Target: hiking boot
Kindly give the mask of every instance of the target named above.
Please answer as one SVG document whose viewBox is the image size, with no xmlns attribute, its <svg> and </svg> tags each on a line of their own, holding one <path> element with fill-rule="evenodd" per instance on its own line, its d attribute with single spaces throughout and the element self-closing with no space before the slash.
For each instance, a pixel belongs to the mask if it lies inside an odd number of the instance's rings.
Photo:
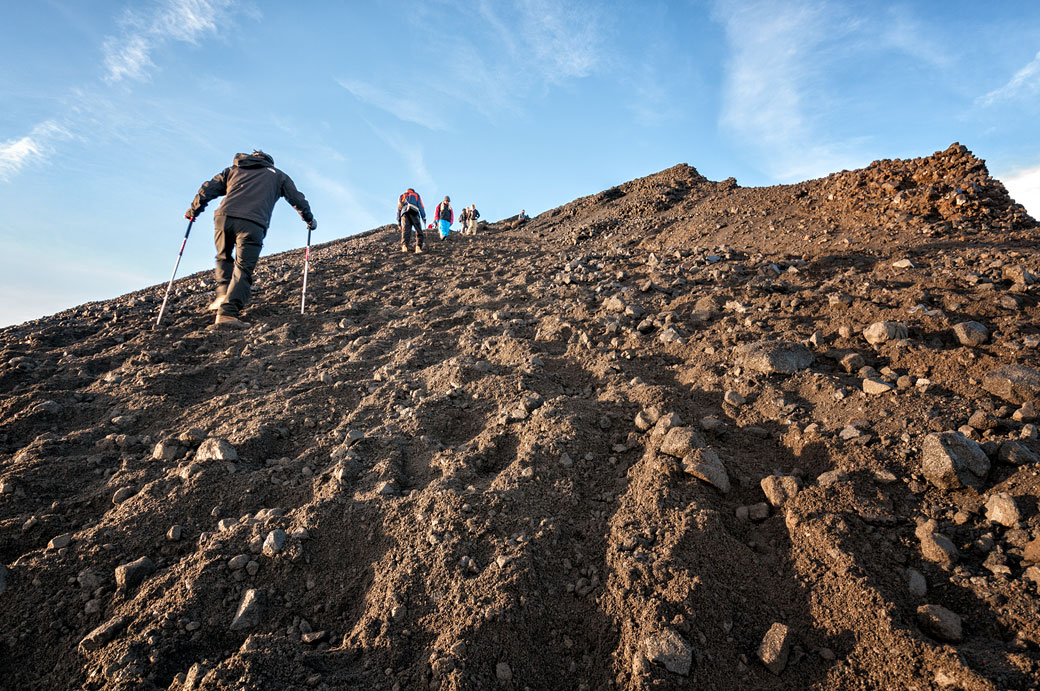
<svg viewBox="0 0 1040 691">
<path fill-rule="evenodd" d="M 251 325 L 241 320 L 236 317 L 228 315 L 220 315 L 218 314 L 215 321 L 215 327 L 219 329 L 249 329 Z"/>
<path fill-rule="evenodd" d="M 402 243 L 401 246 L 401 251 L 404 252 L 408 252 L 408 248 L 406 244 Z"/>
<path fill-rule="evenodd" d="M 423 249 L 421 247 L 417 245 L 415 248 L 415 253 L 417 254 L 421 254 L 423 253 Z"/>
<path fill-rule="evenodd" d="M 222 295 L 217 297 L 208 305 L 207 310 L 212 311 L 216 311 L 227 299 L 227 295 Z"/>
</svg>

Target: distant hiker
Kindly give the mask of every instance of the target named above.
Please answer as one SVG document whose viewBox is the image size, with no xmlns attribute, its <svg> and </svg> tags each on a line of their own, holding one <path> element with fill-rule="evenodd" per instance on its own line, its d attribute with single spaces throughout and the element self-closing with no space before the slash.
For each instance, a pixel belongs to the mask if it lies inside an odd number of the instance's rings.
<svg viewBox="0 0 1040 691">
<path fill-rule="evenodd" d="M 464 209 L 463 214 L 465 214 L 465 221 L 460 214 L 460 222 L 463 226 L 463 233 L 469 235 L 476 235 L 477 221 L 480 217 L 479 211 L 475 210 L 475 205 L 471 204 L 470 206 Z"/>
<path fill-rule="evenodd" d="M 522 209 L 517 218 L 517 227 L 524 225 L 529 220 L 529 216 L 527 215 L 525 210 Z"/>
<path fill-rule="evenodd" d="M 450 227 L 454 220 L 454 213 L 450 203 L 450 196 L 445 196 L 443 201 L 437 207 L 435 213 L 435 219 L 439 229 L 440 239 L 444 240 L 450 235 Z"/>
<path fill-rule="evenodd" d="M 250 154 L 240 153 L 235 155 L 233 164 L 202 185 L 185 216 L 189 221 L 197 218 L 211 201 L 221 196 L 226 196 L 214 214 L 216 257 L 216 298 L 207 309 L 217 310 L 216 323 L 217 327 L 247 328 L 248 324 L 237 318 L 250 299 L 253 273 L 257 264 L 275 203 L 282 196 L 297 210 L 310 231 L 317 227 L 309 204 L 288 175 L 273 166 L 273 157 L 259 149 Z"/>
<path fill-rule="evenodd" d="M 409 188 L 400 196 L 397 208 L 397 219 L 401 232 L 401 250 L 407 252 L 412 229 L 414 228 L 416 237 L 415 253 L 421 254 L 425 236 L 422 225 L 426 220 L 426 213 L 420 196 L 413 188 Z"/>
</svg>

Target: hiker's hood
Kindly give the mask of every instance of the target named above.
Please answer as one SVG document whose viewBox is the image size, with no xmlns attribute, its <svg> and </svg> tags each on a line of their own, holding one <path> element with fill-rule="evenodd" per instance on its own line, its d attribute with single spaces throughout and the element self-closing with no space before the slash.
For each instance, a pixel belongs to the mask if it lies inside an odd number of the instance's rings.
<svg viewBox="0 0 1040 691">
<path fill-rule="evenodd" d="M 273 157 L 264 152 L 253 152 L 252 154 L 238 153 L 234 158 L 234 166 L 242 168 L 269 167 L 274 165 Z"/>
</svg>

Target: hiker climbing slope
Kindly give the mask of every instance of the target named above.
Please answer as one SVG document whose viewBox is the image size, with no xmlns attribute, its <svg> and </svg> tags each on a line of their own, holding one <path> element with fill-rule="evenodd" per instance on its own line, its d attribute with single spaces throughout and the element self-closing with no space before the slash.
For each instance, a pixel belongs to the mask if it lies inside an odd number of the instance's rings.
<svg viewBox="0 0 1040 691">
<path fill-rule="evenodd" d="M 287 174 L 274 167 L 273 157 L 258 149 L 250 154 L 236 153 L 233 164 L 202 185 L 185 216 L 191 221 L 202 213 L 210 201 L 221 196 L 226 196 L 214 214 L 216 257 L 216 298 L 208 308 L 217 311 L 216 322 L 217 327 L 244 328 L 249 325 L 238 318 L 250 298 L 254 270 L 258 261 L 275 202 L 283 197 L 298 211 L 310 231 L 316 229 L 316 222 L 306 199 Z"/>
<path fill-rule="evenodd" d="M 450 233 L 450 227 L 454 220 L 454 215 L 453 210 L 450 204 L 450 196 L 445 196 L 443 201 L 437 207 L 435 213 L 435 219 L 437 223 L 440 236 L 442 240 L 447 238 Z"/>
<path fill-rule="evenodd" d="M 407 252 L 412 229 L 414 228 L 416 236 L 415 253 L 422 253 L 425 236 L 422 225 L 426 220 L 426 215 L 420 195 L 412 188 L 408 188 L 400 197 L 397 208 L 397 220 L 401 233 L 401 250 Z"/>
</svg>

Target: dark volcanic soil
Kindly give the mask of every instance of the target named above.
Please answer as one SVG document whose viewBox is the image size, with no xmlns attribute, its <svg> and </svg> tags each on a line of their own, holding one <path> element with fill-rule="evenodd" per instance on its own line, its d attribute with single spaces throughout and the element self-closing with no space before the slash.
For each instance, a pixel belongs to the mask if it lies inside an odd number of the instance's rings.
<svg viewBox="0 0 1040 691">
<path fill-rule="evenodd" d="M 430 246 L 426 255 L 400 254 L 392 227 L 319 246 L 313 253 L 307 315 L 298 314 L 302 252 L 262 257 L 248 332 L 211 331 L 211 280 L 203 273 L 178 280 L 163 330 L 151 330 L 165 284 L 1 331 L 0 349 L 0 689 L 750 689 L 1028 689 L 1040 685 L 1040 460 L 1035 401 L 1040 396 L 1037 226 L 968 150 L 956 145 L 925 159 L 888 161 L 792 186 L 741 188 L 732 180 L 712 183 L 684 164 L 551 210 L 518 229 L 508 220 Z"/>
</svg>

